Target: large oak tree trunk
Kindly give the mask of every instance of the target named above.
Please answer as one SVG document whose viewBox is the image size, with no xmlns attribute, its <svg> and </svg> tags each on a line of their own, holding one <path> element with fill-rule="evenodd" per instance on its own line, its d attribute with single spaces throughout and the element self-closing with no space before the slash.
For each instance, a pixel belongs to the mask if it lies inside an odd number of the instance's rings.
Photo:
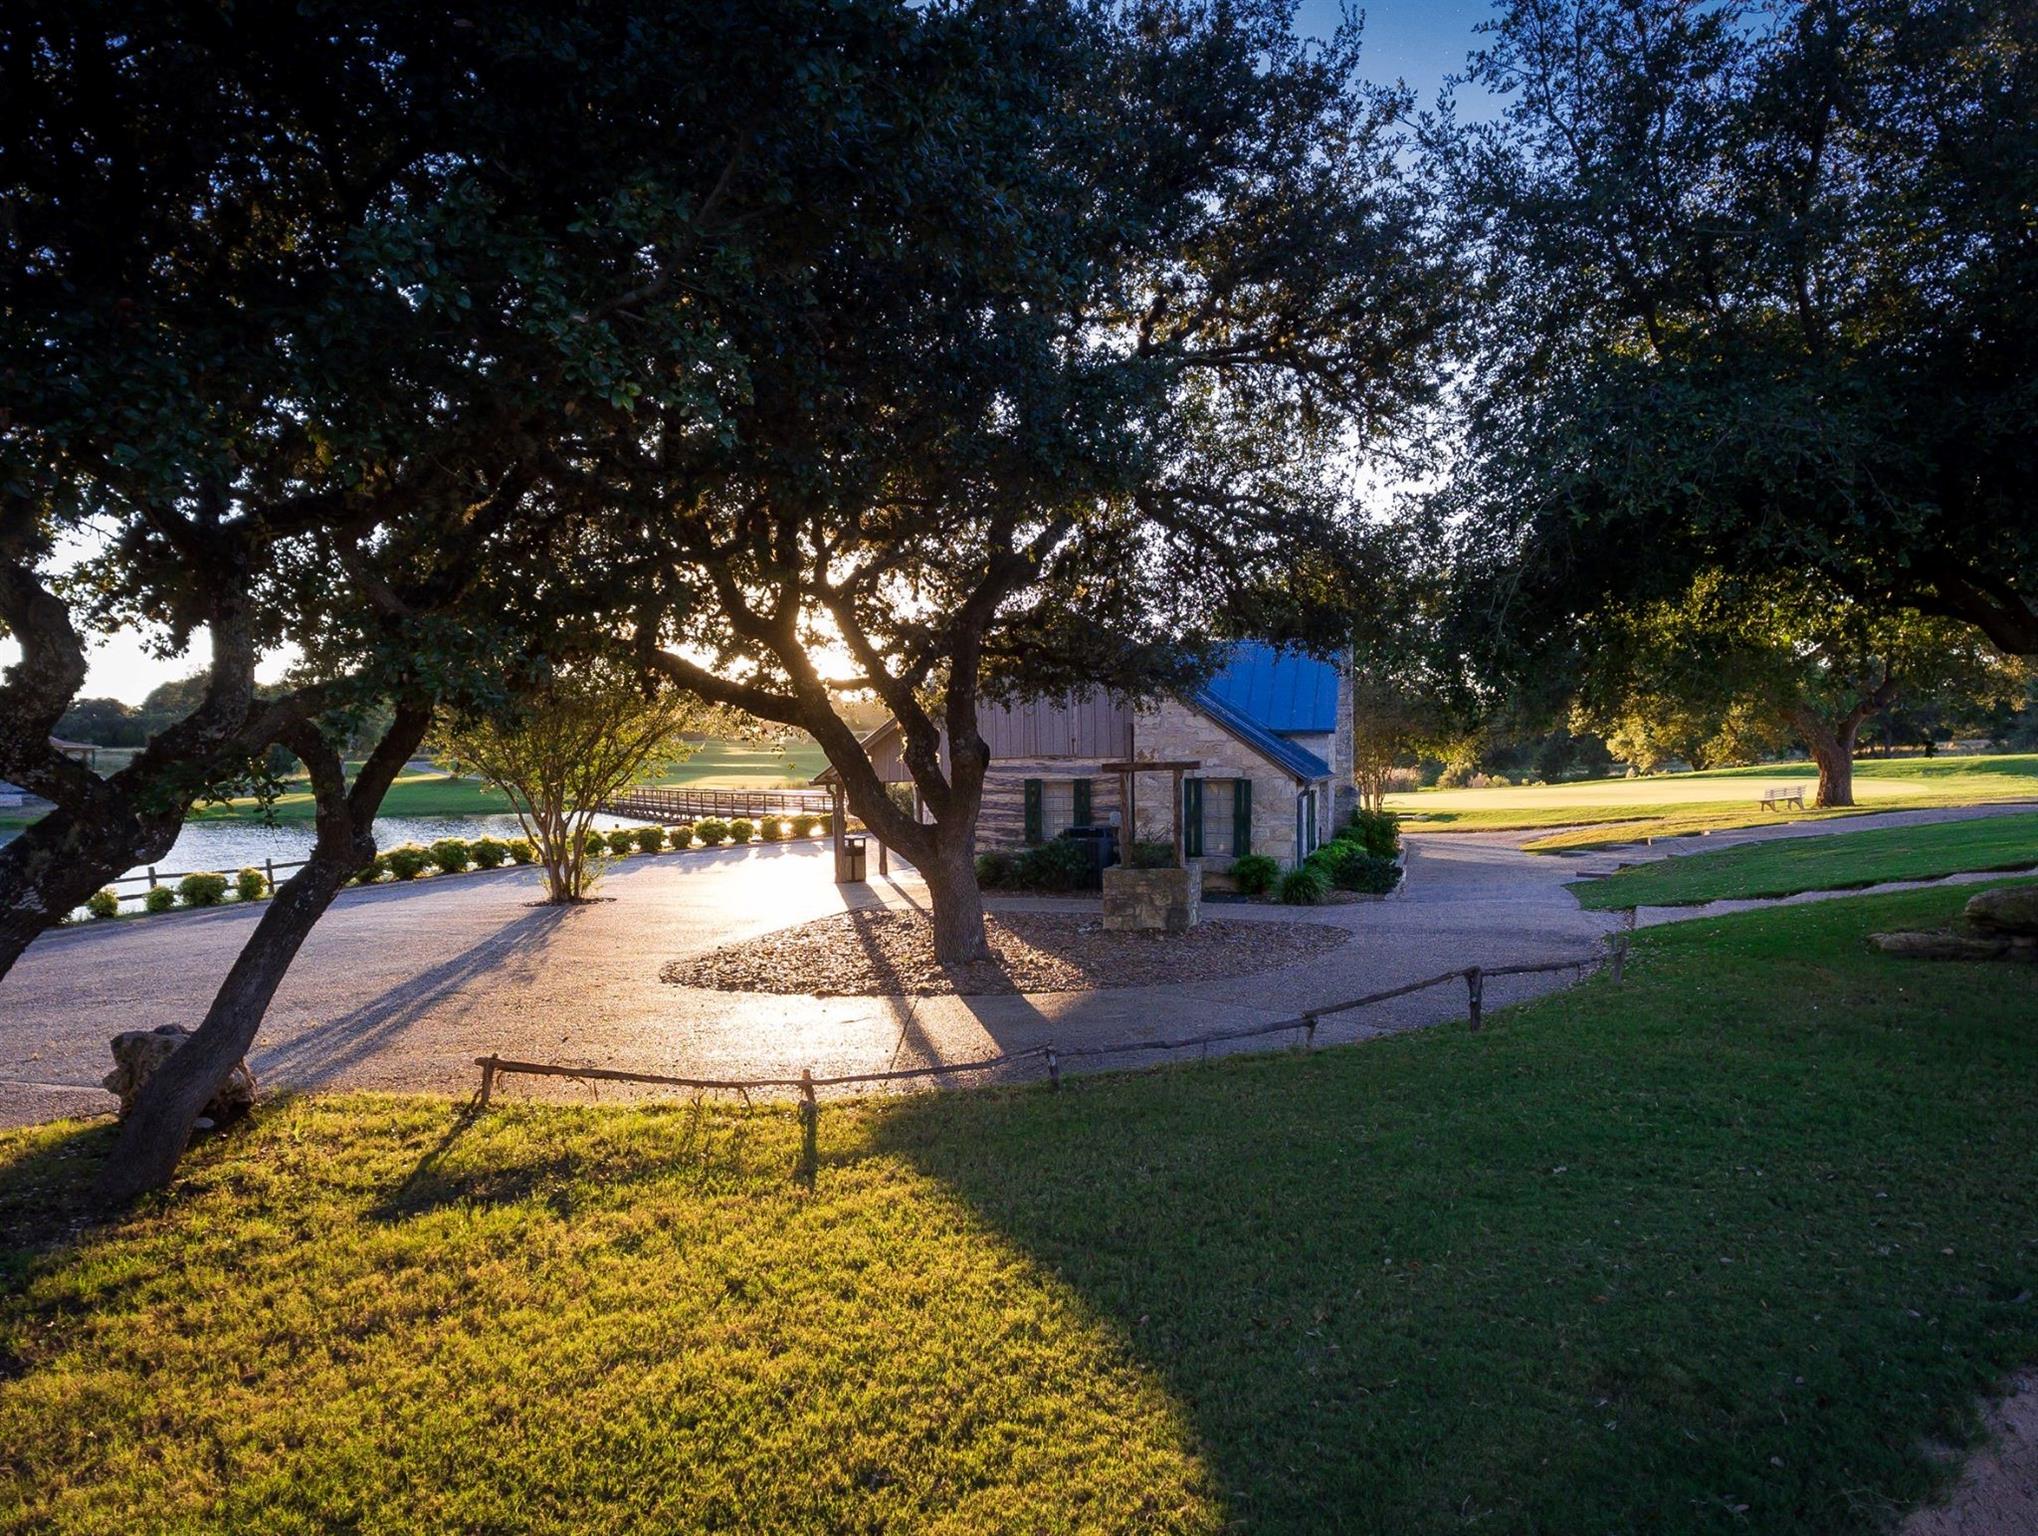
<svg viewBox="0 0 2038 1536">
<path fill-rule="evenodd" d="M 1794 723 L 1804 739 L 1818 770 L 1818 784 L 1814 803 L 1817 808 L 1852 807 L 1855 803 L 1853 791 L 1853 759 L 1862 717 L 1857 710 L 1830 724 L 1807 709 L 1794 715 Z"/>
<path fill-rule="evenodd" d="M 365 836 L 339 856 L 318 853 L 275 893 L 252 937 L 234 963 L 198 1030 L 150 1076 L 124 1125 L 99 1186 L 104 1198 L 120 1203 L 169 1183 L 201 1111 L 252 1045 L 271 1001 L 308 935 L 353 871 L 374 857 L 373 839 Z"/>
<path fill-rule="evenodd" d="M 919 869 L 928 887 L 936 957 L 944 965 L 957 965 L 991 958 L 986 936 L 983 901 L 974 866 L 974 825 L 968 828 L 944 827 L 937 830 L 934 854 Z"/>
<path fill-rule="evenodd" d="M 139 1092 L 98 1184 L 101 1197 L 120 1203 L 167 1184 L 185 1150 L 198 1115 L 253 1044 L 270 1003 L 307 937 L 351 876 L 376 855 L 372 824 L 390 783 L 422 739 L 430 718 L 429 707 L 405 702 L 349 792 L 338 754 L 308 725 L 293 733 L 290 743 L 310 772 L 317 802 L 317 835 L 310 858 L 276 893 L 224 981 L 199 1028 L 155 1071 Z"/>
</svg>

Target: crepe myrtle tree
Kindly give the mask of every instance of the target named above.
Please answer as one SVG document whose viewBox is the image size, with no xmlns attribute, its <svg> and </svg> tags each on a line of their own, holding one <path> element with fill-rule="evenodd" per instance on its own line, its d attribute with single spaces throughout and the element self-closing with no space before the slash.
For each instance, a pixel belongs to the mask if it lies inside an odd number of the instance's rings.
<svg viewBox="0 0 2038 1536">
<path fill-rule="evenodd" d="M 722 713 L 656 676 L 647 679 L 625 660 L 599 656 L 541 668 L 528 685 L 514 691 L 494 709 L 452 712 L 434 740 L 440 758 L 475 771 L 505 795 L 540 857 L 551 903 L 581 901 L 595 873 L 586 846 L 586 832 L 605 801 L 693 755 L 703 735 L 716 731 Z"/>
<path fill-rule="evenodd" d="M 1507 0 L 1468 76 L 1503 105 L 1489 121 L 1433 120 L 1429 172 L 1461 209 L 1483 295 L 1465 381 L 1467 449 L 1444 495 L 1470 544 L 1513 551 L 1517 571 L 1491 615 L 1518 633 L 1550 632 L 1610 597 L 1662 600 L 1705 569 L 1814 571 L 1855 602 L 1960 619 L 2009 653 L 2038 653 L 2038 251 L 2029 220 L 2038 195 L 2038 38 L 2029 7 L 1967 0 Z"/>
<path fill-rule="evenodd" d="M 114 0 L 25 0 L 0 12 L 0 305 L 0 630 L 22 653 L 0 679 L 0 772 L 57 807 L 0 853 L 0 977 L 36 935 L 113 874 L 163 855 L 194 798 L 231 786 L 246 763 L 336 705 L 429 678 L 449 637 L 440 630 L 488 559 L 562 498 L 544 495 L 546 457 L 571 450 L 571 423 L 628 407 L 627 362 L 646 346 L 688 373 L 668 407 L 709 431 L 722 381 L 697 307 L 630 308 L 669 284 L 702 301 L 743 276 L 737 235 L 795 217 L 797 157 L 777 153 L 770 124 L 795 123 L 805 59 L 848 57 L 819 6 L 688 14 L 652 15 L 554 0 L 513 0 L 478 17 L 367 0 L 313 0 L 289 7 L 153 7 Z M 49 737 L 80 691 L 90 636 L 123 628 L 210 655 L 201 698 L 120 772 L 103 778 L 53 749 Z M 326 654 L 319 682 L 266 701 L 253 688 L 258 658 L 284 643 Z M 772 206 L 735 206 L 728 172 L 745 155 L 794 170 L 771 178 Z M 673 79 L 716 81 L 714 90 L 673 90 Z M 502 606 L 532 619 L 528 592 Z"/>
<path fill-rule="evenodd" d="M 1358 543 L 1342 491 L 1349 458 L 1423 405 L 1456 293 L 1420 188 L 1397 170 L 1392 125 L 1406 103 L 1359 87 L 1355 30 L 1318 47 L 1295 40 L 1284 5 L 1265 0 L 1210 10 L 1167 4 L 930 7 L 900 14 L 894 75 L 919 83 L 921 112 L 870 117 L 836 140 L 839 188 L 818 190 L 808 218 L 843 234 L 798 270 L 764 268 L 746 303 L 721 313 L 747 387 L 724 450 L 703 462 L 653 377 L 631 427 L 589 471 L 618 510 L 603 559 L 640 593 L 634 628 L 645 665 L 706 698 L 811 733 L 841 775 L 852 810 L 928 880 L 937 953 L 945 963 L 987 955 L 973 856 L 988 753 L 977 719 L 985 697 L 1097 686 L 1140 697 L 1187 684 L 1208 664 L 1214 637 L 1251 628 L 1329 647 L 1341 639 Z M 889 796 L 835 700 L 843 692 L 874 697 L 900 722 L 904 762 L 930 819 L 919 822 Z"/>
</svg>

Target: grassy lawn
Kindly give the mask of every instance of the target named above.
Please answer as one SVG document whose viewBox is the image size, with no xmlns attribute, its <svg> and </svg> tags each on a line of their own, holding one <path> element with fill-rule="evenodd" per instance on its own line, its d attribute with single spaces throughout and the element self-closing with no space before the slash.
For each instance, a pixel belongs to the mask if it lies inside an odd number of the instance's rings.
<svg viewBox="0 0 2038 1536">
<path fill-rule="evenodd" d="M 798 1131 L 786 1109 L 502 1107 L 467 1123 L 452 1105 L 371 1096 L 298 1100 L 196 1155 L 176 1192 L 116 1225 L 80 1226 L 73 1200 L 109 1133 L 59 1125 L 0 1140 L 0 1527 L 77 1531 L 769 1530 L 1871 1532 L 1943 1477 L 1924 1446 L 1965 1436 L 1975 1395 L 2038 1354 L 2038 973 L 2027 967 L 1906 963 L 1867 950 L 1868 930 L 1945 920 L 1968 893 L 1928 891 L 1693 922 L 1639 934 L 1624 989 L 1601 982 L 1496 1016 L 1484 1034 L 1439 1029 L 1309 1056 L 1269 1056 L 1008 1090 L 825 1108 L 816 1190 L 792 1181 Z"/>
<path fill-rule="evenodd" d="M 1931 878 L 1961 871 L 2011 869 L 2038 865 L 2038 814 L 1997 816 L 1971 821 L 1864 830 L 1754 844 L 1656 861 L 1623 870 L 1605 879 L 1575 883 L 1570 887 L 1585 908 L 1603 910 L 1642 905 L 1692 904 L 1716 900 L 1789 895 L 1803 891 L 1876 884 L 1884 881 Z"/>
<path fill-rule="evenodd" d="M 1770 786 L 1802 785 L 1808 798 L 1816 786 L 1816 770 L 1810 763 L 1774 764 L 1724 770 L 1502 788 L 1419 791 L 1387 797 L 1387 803 L 1414 826 L 1432 830 L 1564 829 L 1525 845 L 1533 851 L 1559 851 L 1803 819 L 1833 819 L 1870 812 L 2038 798 L 2038 753 L 1988 756 L 1862 760 L 1855 763 L 1856 808 L 1838 811 L 1774 812 L 1760 809 L 1759 794 Z"/>
<path fill-rule="evenodd" d="M 825 764 L 818 746 L 808 742 L 784 750 L 716 739 L 709 742 L 694 756 L 655 782 L 663 784 L 723 788 L 770 788 L 794 776 L 804 783 Z M 508 799 L 479 781 L 436 773 L 405 773 L 393 783 L 382 806 L 383 816 L 442 817 L 508 813 Z M 315 803 L 308 789 L 283 794 L 275 804 L 276 819 L 309 821 L 315 818 Z M 193 812 L 193 820 L 255 820 L 260 815 L 252 800 Z"/>
</svg>

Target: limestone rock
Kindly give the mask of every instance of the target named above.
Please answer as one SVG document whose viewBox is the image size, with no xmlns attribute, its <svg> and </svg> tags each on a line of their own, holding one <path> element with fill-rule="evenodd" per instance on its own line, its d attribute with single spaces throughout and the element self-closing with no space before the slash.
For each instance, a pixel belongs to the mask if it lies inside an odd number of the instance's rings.
<svg viewBox="0 0 2038 1536">
<path fill-rule="evenodd" d="M 1990 888 L 1972 897 L 1966 905 L 1965 916 L 1976 926 L 1994 933 L 2030 936 L 2038 936 L 2038 884 Z"/>
<path fill-rule="evenodd" d="M 190 1037 L 191 1031 L 179 1025 L 161 1025 L 152 1030 L 125 1031 L 113 1037 L 110 1044 L 115 1066 L 103 1079 L 103 1086 L 119 1098 L 119 1116 L 124 1119 L 131 1111 L 137 1095 L 152 1074 Z M 238 1118 L 252 1106 L 256 1086 L 252 1073 L 244 1060 L 234 1066 L 223 1085 L 203 1109 L 201 1118 L 218 1125 Z"/>
<path fill-rule="evenodd" d="M 1870 935 L 1870 943 L 1882 953 L 1908 958 L 1970 960 L 1990 960 L 2004 957 L 2011 947 L 2006 939 L 1967 936 L 1946 931 L 1902 931 Z"/>
</svg>

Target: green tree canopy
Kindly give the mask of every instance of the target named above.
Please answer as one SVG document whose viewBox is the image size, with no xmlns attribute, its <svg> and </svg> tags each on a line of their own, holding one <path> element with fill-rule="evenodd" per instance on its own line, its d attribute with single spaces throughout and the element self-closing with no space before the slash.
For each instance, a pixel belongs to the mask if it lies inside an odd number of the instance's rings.
<svg viewBox="0 0 2038 1536">
<path fill-rule="evenodd" d="M 1446 498 L 1493 659 L 1566 639 L 1566 620 L 1612 599 L 1674 599 L 1701 569 L 1817 571 L 1854 601 L 1961 619 L 2013 653 L 2038 653 L 2038 241 L 2038 19 L 2031 7 L 1974 0 L 1798 0 L 1776 7 L 1710 0 L 1511 0 L 1469 75 L 1506 102 L 1497 122 L 1432 124 L 1433 173 L 1454 185 L 1474 228 L 1485 290 L 1464 460 Z"/>
</svg>

